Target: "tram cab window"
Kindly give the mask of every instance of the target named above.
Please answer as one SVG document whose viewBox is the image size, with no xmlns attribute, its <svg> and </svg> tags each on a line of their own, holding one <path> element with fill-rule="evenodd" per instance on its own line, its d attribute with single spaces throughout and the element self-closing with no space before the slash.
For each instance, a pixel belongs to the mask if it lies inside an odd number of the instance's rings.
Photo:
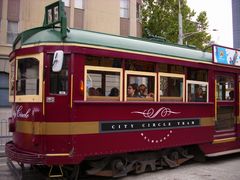
<svg viewBox="0 0 240 180">
<path fill-rule="evenodd" d="M 159 72 L 168 73 L 183 74 L 185 73 L 185 67 L 178 65 L 173 65 L 160 63 L 158 64 L 159 70 Z"/>
<path fill-rule="evenodd" d="M 38 95 L 39 93 L 39 62 L 37 59 L 33 58 L 26 58 L 22 59 L 19 59 L 17 65 L 17 82 L 16 95 Z"/>
<path fill-rule="evenodd" d="M 9 82 L 9 92 L 10 90 L 9 95 L 12 96 L 14 95 L 14 90 L 15 89 L 14 85 L 15 87 L 14 83 L 14 79 L 15 67 L 15 63 L 14 65 L 15 61 L 13 61 L 10 63 L 10 67 Z"/>
<path fill-rule="evenodd" d="M 121 79 L 122 75 L 122 69 L 118 68 L 112 68 L 93 66 L 85 66 L 85 82 L 86 86 L 85 93 L 85 100 L 92 101 L 121 101 L 122 97 L 122 83 Z"/>
<path fill-rule="evenodd" d="M 234 78 L 231 76 L 218 76 L 217 79 L 217 100 L 222 101 L 233 101 L 234 99 Z"/>
<path fill-rule="evenodd" d="M 65 55 L 64 58 L 62 68 L 60 72 L 53 72 L 51 66 L 50 77 L 50 93 L 53 94 L 65 95 L 68 94 L 68 66 L 69 56 Z M 49 58 L 52 59 L 54 58 Z"/>
<path fill-rule="evenodd" d="M 159 97 L 160 101 L 175 102 L 184 102 L 185 98 L 185 76 L 181 74 L 167 73 L 159 73 L 159 81 L 160 79 L 159 86 Z"/>
<path fill-rule="evenodd" d="M 156 101 L 156 90 L 155 86 L 156 82 L 156 74 L 154 73 L 146 72 L 126 71 L 125 78 L 127 80 L 125 85 L 126 89 L 125 94 L 126 95 L 125 99 L 128 101 Z"/>
</svg>

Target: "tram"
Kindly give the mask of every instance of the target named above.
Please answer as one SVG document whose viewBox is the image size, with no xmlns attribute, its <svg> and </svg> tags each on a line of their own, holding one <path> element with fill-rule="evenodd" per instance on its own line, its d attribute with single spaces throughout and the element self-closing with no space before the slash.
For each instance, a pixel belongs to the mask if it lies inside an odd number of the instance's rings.
<svg viewBox="0 0 240 180">
<path fill-rule="evenodd" d="M 45 26 L 23 31 L 15 40 L 10 58 L 9 98 L 12 103 L 12 115 L 9 119 L 9 129 L 13 134 L 13 139 L 6 144 L 6 154 L 8 158 L 22 165 L 29 164 L 34 167 L 43 166 L 49 167 L 49 177 L 58 175 L 69 178 L 68 173 L 76 177 L 83 168 L 88 175 L 120 177 L 125 176 L 129 173 L 142 173 L 146 171 L 153 171 L 166 167 L 176 167 L 190 159 L 202 160 L 206 157 L 211 157 L 233 153 L 240 152 L 240 120 L 239 113 L 240 59 L 238 50 L 216 45 L 212 47 L 212 53 L 201 51 L 187 47 L 128 37 L 124 37 L 88 31 L 66 28 L 66 20 L 62 11 L 64 4 L 60 1 L 46 7 Z M 53 172 L 53 168 L 58 169 L 58 173 Z"/>
</svg>

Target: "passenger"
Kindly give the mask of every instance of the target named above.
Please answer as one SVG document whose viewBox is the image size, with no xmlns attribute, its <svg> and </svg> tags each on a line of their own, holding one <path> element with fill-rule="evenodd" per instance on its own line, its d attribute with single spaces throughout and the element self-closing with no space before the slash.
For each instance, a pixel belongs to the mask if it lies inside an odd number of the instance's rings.
<svg viewBox="0 0 240 180">
<path fill-rule="evenodd" d="M 127 94 L 128 97 L 138 97 L 137 86 L 137 84 L 133 83 L 135 84 L 132 84 L 128 85 Z"/>
<path fill-rule="evenodd" d="M 204 93 L 203 95 L 203 90 L 200 86 L 197 90 L 195 97 L 195 100 L 193 101 L 198 102 L 205 102 Z"/>
<path fill-rule="evenodd" d="M 234 91 L 233 90 L 229 92 L 229 98 L 230 100 L 234 100 Z"/>
<path fill-rule="evenodd" d="M 88 90 L 88 95 L 91 96 L 95 96 L 96 95 L 96 91 L 94 87 L 90 87 Z"/>
<path fill-rule="evenodd" d="M 119 96 L 119 92 L 118 88 L 114 87 L 113 87 L 110 92 L 109 96 Z"/>
<path fill-rule="evenodd" d="M 96 96 L 104 96 L 103 89 L 99 87 L 99 88 L 96 89 Z"/>
<path fill-rule="evenodd" d="M 147 97 L 147 87 L 143 84 L 142 83 L 139 87 L 139 97 Z"/>
</svg>

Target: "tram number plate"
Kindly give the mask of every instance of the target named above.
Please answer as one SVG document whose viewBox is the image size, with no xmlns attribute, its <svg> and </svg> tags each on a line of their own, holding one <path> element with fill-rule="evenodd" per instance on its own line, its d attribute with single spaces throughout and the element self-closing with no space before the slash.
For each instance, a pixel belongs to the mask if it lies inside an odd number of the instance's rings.
<svg viewBox="0 0 240 180">
<path fill-rule="evenodd" d="M 46 102 L 49 103 L 54 103 L 55 101 L 55 97 L 46 97 Z"/>
</svg>

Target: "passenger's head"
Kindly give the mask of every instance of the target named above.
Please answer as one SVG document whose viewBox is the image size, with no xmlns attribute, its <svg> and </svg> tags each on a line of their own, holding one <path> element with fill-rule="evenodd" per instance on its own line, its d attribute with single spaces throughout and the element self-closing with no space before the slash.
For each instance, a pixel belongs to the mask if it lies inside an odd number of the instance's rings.
<svg viewBox="0 0 240 180">
<path fill-rule="evenodd" d="M 119 92 L 118 88 L 114 87 L 113 87 L 110 92 L 109 96 L 119 96 Z"/>
<path fill-rule="evenodd" d="M 147 87 L 143 84 L 142 83 L 139 87 L 139 91 L 140 95 L 146 95 L 147 91 Z"/>
<path fill-rule="evenodd" d="M 96 95 L 96 91 L 94 87 L 90 87 L 88 90 L 88 95 L 91 96 L 95 96 Z"/>
<path fill-rule="evenodd" d="M 128 97 L 132 97 L 136 95 L 137 93 L 137 84 L 129 84 L 128 87 L 127 91 L 127 95 Z"/>
<path fill-rule="evenodd" d="M 96 91 L 96 96 L 103 96 L 104 95 L 103 90 L 102 88 L 97 88 Z"/>
</svg>

